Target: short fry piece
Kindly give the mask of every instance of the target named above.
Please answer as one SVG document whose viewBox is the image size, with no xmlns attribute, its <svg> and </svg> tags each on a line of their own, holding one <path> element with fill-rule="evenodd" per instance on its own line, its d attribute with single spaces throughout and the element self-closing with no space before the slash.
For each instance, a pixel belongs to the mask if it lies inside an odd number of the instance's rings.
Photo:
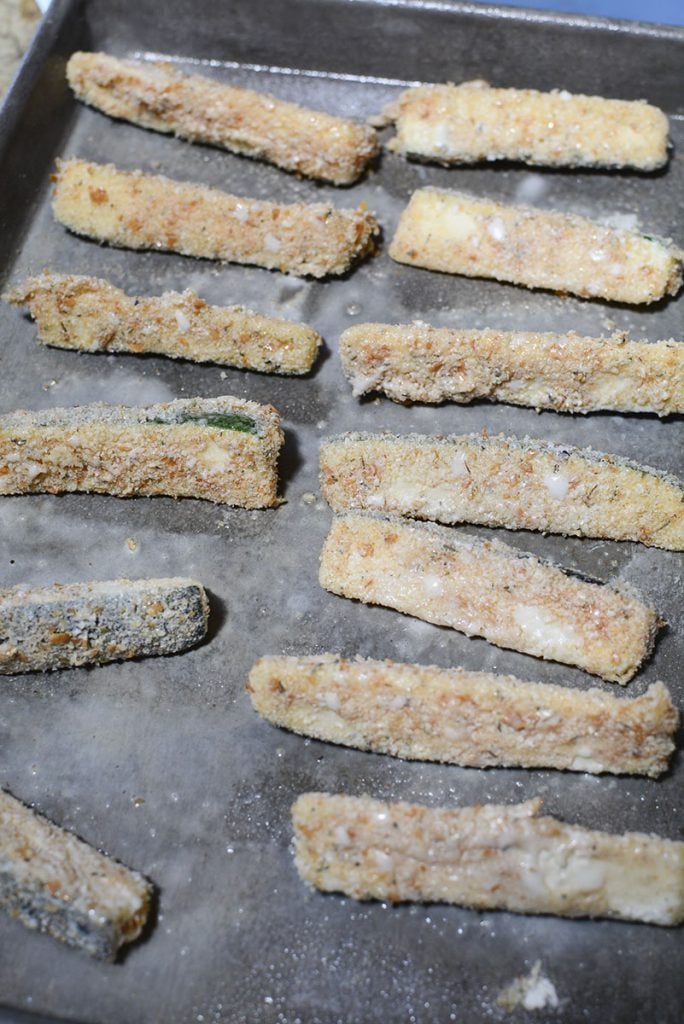
<svg viewBox="0 0 684 1024">
<path fill-rule="evenodd" d="M 547 767 L 597 773 L 603 772 L 641 774 L 656 777 L 666 770 L 679 717 L 664 683 L 654 683 L 643 696 L 629 700 L 612 696 L 594 688 L 588 691 L 548 684 L 523 682 L 511 676 L 366 659 L 349 660 L 326 654 L 306 657 L 263 657 L 251 669 L 247 686 L 255 710 L 272 723 L 317 739 L 412 760 L 435 761 L 474 767 Z"/>
<path fill-rule="evenodd" d="M 292 805 L 296 866 L 302 879 L 325 892 L 342 892 L 353 898 L 389 901 L 447 902 L 483 910 L 502 909 L 520 913 L 541 913 L 572 917 L 605 917 L 674 926 L 684 920 L 684 843 L 640 833 L 613 834 L 566 824 L 552 817 L 538 815 L 543 801 L 536 799 L 515 805 L 486 804 L 462 808 L 429 808 L 415 804 L 383 802 L 366 797 L 305 793 Z"/>
<path fill-rule="evenodd" d="M 485 81 L 469 81 L 459 85 L 447 84 L 425 85 L 405 90 L 386 111 L 396 122 L 397 134 L 387 147 L 406 156 L 415 156 L 447 164 L 459 164 L 506 159 L 537 165 L 561 167 L 625 167 L 652 171 L 667 163 L 668 120 L 661 110 L 643 101 L 628 101 L 572 94 L 566 91 L 541 92 L 529 89 L 493 88 Z"/>
<path fill-rule="evenodd" d="M 398 517 L 350 513 L 336 516 L 321 553 L 320 582 L 325 589 L 342 596 L 384 606 L 474 636 L 480 636 L 494 644 L 553 661 L 574 665 L 612 682 L 627 683 L 651 651 L 659 622 L 656 612 L 628 587 L 620 590 L 580 577 L 563 568 L 495 541 L 482 541 L 445 527 L 407 521 Z"/>
<path fill-rule="evenodd" d="M 684 550 L 684 491 L 682 482 L 667 474 L 613 455 L 538 440 L 479 435 L 439 436 L 350 433 L 324 440 L 320 454 L 322 493 L 334 511 L 362 510 L 388 513 L 451 524 L 464 522 L 511 529 L 529 529 L 568 535 L 638 541 L 644 544 L 674 550 Z"/>
<path fill-rule="evenodd" d="M 209 607 L 205 590 L 199 582 L 184 578 L 129 580 L 125 579 L 35 587 L 24 584 L 0 590 L 0 673 L 9 674 L 52 670 L 85 665 L 100 664 L 121 659 L 178 653 L 200 642 L 207 633 Z"/>
<path fill-rule="evenodd" d="M 354 261 L 368 252 L 379 227 L 373 215 L 364 209 L 342 210 L 326 203 L 281 205 L 266 201 L 235 196 L 217 189 L 143 173 L 120 171 L 111 164 L 102 165 L 76 159 L 58 161 L 52 210 L 57 220 L 75 233 L 123 248 L 166 250 L 188 256 L 256 265 L 302 276 L 322 277 L 343 274 Z"/>
<path fill-rule="evenodd" d="M 466 404 L 481 397 L 498 402 L 577 413 L 607 410 L 656 413 L 660 416 L 684 412 L 684 344 L 670 340 L 651 343 L 627 340 L 621 333 L 608 338 L 581 337 L 573 332 L 562 334 L 438 328 L 426 324 L 392 325 L 372 323 L 356 325 L 346 330 L 339 339 L 342 366 L 356 396 L 379 390 L 395 401 L 436 403 L 450 401 Z"/>
<path fill-rule="evenodd" d="M 369 126 L 281 100 L 270 94 L 232 86 L 203 76 L 182 74 L 168 64 L 118 59 L 103 53 L 75 52 L 67 64 L 67 80 L 79 99 L 113 117 L 120 118 L 159 132 L 170 133 L 193 142 L 207 143 L 244 155 L 266 160 L 282 168 L 339 185 L 350 184 L 358 178 L 378 148 L 376 132 Z"/>
<path fill-rule="evenodd" d="M 200 362 L 209 362 L 268 373 L 303 374 L 311 369 L 321 343 L 320 335 L 307 325 L 259 314 L 239 306 L 210 306 L 193 291 L 167 292 L 158 297 L 134 298 L 102 279 L 45 272 L 40 276 L 28 279 L 5 294 L 5 300 L 16 305 L 28 305 L 30 315 L 37 321 L 39 339 L 46 345 L 90 352 L 153 353 Z"/>
<path fill-rule="evenodd" d="M 277 505 L 277 459 L 283 435 L 275 408 L 227 396 L 212 399 L 194 398 L 138 408 L 97 404 L 71 408 L 13 412 L 0 417 L 0 495 L 27 493 L 99 492 L 121 496 L 164 494 L 175 497 L 194 497 L 252 509 Z"/>
<path fill-rule="evenodd" d="M 655 239 L 629 230 L 611 228 L 579 216 L 519 206 L 511 206 L 449 190 L 426 188 L 415 191 L 403 213 L 389 251 L 392 258 L 399 262 L 453 274 L 494 279 L 524 286 L 631 304 L 647 304 L 677 293 L 682 283 L 682 251 L 668 240 Z"/>
<path fill-rule="evenodd" d="M 4 791 L 0 791 L 0 907 L 31 929 L 41 931 L 97 959 L 112 960 L 123 945 L 133 941 L 139 936 L 146 922 L 153 887 L 143 876 L 101 853 L 72 833 L 55 825 Z"/>
</svg>

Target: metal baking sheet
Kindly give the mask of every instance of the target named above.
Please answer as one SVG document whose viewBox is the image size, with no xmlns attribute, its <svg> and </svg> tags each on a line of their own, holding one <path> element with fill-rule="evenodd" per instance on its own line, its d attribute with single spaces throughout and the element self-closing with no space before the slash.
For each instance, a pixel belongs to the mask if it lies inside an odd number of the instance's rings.
<svg viewBox="0 0 684 1024">
<path fill-rule="evenodd" d="M 681 73 L 684 35 L 680 30 L 445 2 L 350 0 L 244 0 L 228 4 L 109 0 L 57 0 L 4 109 L 0 130 L 2 281 L 7 284 L 44 268 L 103 276 L 135 294 L 193 287 L 210 302 L 240 303 L 313 323 L 326 338 L 327 350 L 309 378 L 289 380 L 149 357 L 87 355 L 38 347 L 28 318 L 1 307 L 0 409 L 37 408 L 105 400 L 132 404 L 227 393 L 275 404 L 284 417 L 287 439 L 281 466 L 284 505 L 269 512 L 231 510 L 192 500 L 25 496 L 0 500 L 0 579 L 3 584 L 182 573 L 199 576 L 212 592 L 212 628 L 207 643 L 182 656 L 0 681 L 0 785 L 154 880 L 160 891 L 154 928 L 118 965 L 97 964 L 3 917 L 0 924 L 0 1020 L 23 1020 L 26 1012 L 96 1024 L 143 1021 L 255 1024 L 559 1020 L 675 1024 L 682 1006 L 681 929 L 468 911 L 457 907 L 364 904 L 307 890 L 296 877 L 291 856 L 289 806 L 305 789 L 330 790 L 449 805 L 543 797 L 548 812 L 593 828 L 648 830 L 676 839 L 681 823 L 683 762 L 658 781 L 542 771 L 478 770 L 410 763 L 304 740 L 257 719 L 243 690 L 248 668 L 263 653 L 337 652 L 501 671 L 581 687 L 601 684 L 576 670 L 541 662 L 378 608 L 370 608 L 324 593 L 317 584 L 318 553 L 331 518 L 317 491 L 317 449 L 321 436 L 349 429 L 436 432 L 498 431 L 588 445 L 683 474 L 682 420 L 607 414 L 577 417 L 486 404 L 402 408 L 385 400 L 354 400 L 338 364 L 337 339 L 345 327 L 367 319 L 602 333 L 617 328 L 650 339 L 681 337 L 682 299 L 634 310 L 393 265 L 385 248 L 411 190 L 428 183 L 585 214 L 684 240 L 684 166 L 678 150 L 666 170 L 652 175 L 531 170 L 508 164 L 451 170 L 408 162 L 386 153 L 364 181 L 345 191 L 300 180 L 268 166 L 115 122 L 74 102 L 64 83 L 64 61 L 77 48 L 98 48 L 122 55 L 166 54 L 180 66 L 359 118 L 375 113 L 408 82 L 486 77 L 494 83 L 647 98 L 669 112 L 676 147 L 683 137 Z M 56 156 L 74 154 L 284 201 L 330 198 L 340 206 L 367 201 L 385 227 L 382 251 L 342 279 L 312 283 L 257 269 L 105 248 L 71 235 L 51 219 L 49 176 Z M 508 541 L 599 577 L 636 583 L 670 622 L 650 662 L 626 692 L 634 696 L 659 677 L 682 699 L 681 557 L 635 545 L 497 531 Z M 497 1008 L 499 990 L 539 960 L 561 1003 L 537 1015 Z"/>
</svg>

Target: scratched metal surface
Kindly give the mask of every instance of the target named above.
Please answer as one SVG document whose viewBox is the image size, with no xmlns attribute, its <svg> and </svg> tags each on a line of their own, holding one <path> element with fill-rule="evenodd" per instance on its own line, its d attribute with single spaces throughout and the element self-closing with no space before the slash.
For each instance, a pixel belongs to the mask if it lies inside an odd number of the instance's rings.
<svg viewBox="0 0 684 1024">
<path fill-rule="evenodd" d="M 409 763 L 303 740 L 258 720 L 243 690 L 246 673 L 259 654 L 332 651 L 503 671 L 580 687 L 600 684 L 576 670 L 540 662 L 385 610 L 344 601 L 317 587 L 317 555 L 331 518 L 317 494 L 317 448 L 320 437 L 348 429 L 438 432 L 497 431 L 593 446 L 682 474 L 682 421 L 606 414 L 581 418 L 489 405 L 402 408 L 384 400 L 355 401 L 343 377 L 336 350 L 339 333 L 352 323 L 373 319 L 600 333 L 616 327 L 650 339 L 681 335 L 682 299 L 639 310 L 533 293 L 490 282 L 450 278 L 390 263 L 385 246 L 412 188 L 429 183 L 611 219 L 684 240 L 684 169 L 678 151 L 665 172 L 653 175 L 533 171 L 506 165 L 453 170 L 411 164 L 387 154 L 361 184 L 343 191 L 299 180 L 276 169 L 117 123 L 72 101 L 64 83 L 64 59 L 76 48 L 167 54 L 217 77 L 362 118 L 379 110 L 408 81 L 487 77 L 496 83 L 649 98 L 675 114 L 683 38 L 680 31 L 453 4 L 248 0 L 229 5 L 168 3 L 163 20 L 153 0 L 61 1 L 47 20 L 4 112 L 1 160 L 2 283 L 44 268 L 100 275 L 141 295 L 191 286 L 211 302 L 241 303 L 313 323 L 328 341 L 325 354 L 308 379 L 282 379 L 154 358 L 82 355 L 37 346 L 32 324 L 15 310 L 1 307 L 0 404 L 2 411 L 108 400 L 132 404 L 226 393 L 274 403 L 283 415 L 287 439 L 282 465 L 283 507 L 265 512 L 230 510 L 191 500 L 29 496 L 0 500 L 0 583 L 182 574 L 200 577 L 214 596 L 209 642 L 186 655 L 0 681 L 0 785 L 154 880 L 161 891 L 155 928 L 118 965 L 100 965 L 0 917 L 0 1020 L 24 1020 L 21 1011 L 101 1024 L 138 1021 L 273 1022 L 499 1021 L 507 1017 L 495 1004 L 500 989 L 539 959 L 561 1002 L 545 1019 L 675 1023 L 682 1003 L 681 932 L 639 925 L 477 913 L 453 907 L 362 905 L 307 890 L 296 877 L 290 852 L 289 805 L 301 791 L 320 789 L 452 805 L 543 796 L 549 812 L 592 828 L 648 830 L 677 839 L 682 809 L 682 760 L 660 781 L 537 771 L 475 770 Z M 102 247 L 69 234 L 50 217 L 49 174 L 56 155 L 74 154 L 287 201 L 328 197 L 341 206 L 366 201 L 385 227 L 381 253 L 341 280 L 307 282 L 260 270 Z M 605 579 L 636 583 L 671 623 L 651 660 L 626 692 L 634 696 L 659 677 L 682 699 L 681 557 L 632 545 L 516 533 L 503 539 Z M 680 110 L 671 134 L 681 145 L 684 127 Z"/>
</svg>

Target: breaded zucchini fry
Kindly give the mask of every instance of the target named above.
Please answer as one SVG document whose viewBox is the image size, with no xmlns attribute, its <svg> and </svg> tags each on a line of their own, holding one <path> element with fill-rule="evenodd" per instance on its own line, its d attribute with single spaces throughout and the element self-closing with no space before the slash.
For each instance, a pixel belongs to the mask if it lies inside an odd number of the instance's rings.
<svg viewBox="0 0 684 1024">
<path fill-rule="evenodd" d="M 628 101 L 573 94 L 566 91 L 540 92 L 528 89 L 492 88 L 486 81 L 470 81 L 457 85 L 425 85 L 405 90 L 385 112 L 396 122 L 397 134 L 387 148 L 406 156 L 416 156 L 446 164 L 458 164 L 507 159 L 534 165 L 578 167 L 625 167 L 652 171 L 667 163 L 668 119 L 661 110 L 642 101 Z"/>
<path fill-rule="evenodd" d="M 153 887 L 143 876 L 98 851 L 72 833 L 54 824 L 0 789 L 0 907 L 31 929 L 41 931 L 97 959 L 112 960 L 123 945 L 133 941 L 139 936 L 146 922 Z"/>
<path fill-rule="evenodd" d="M 378 604 L 474 636 L 479 636 L 496 645 L 551 660 L 577 666 L 610 682 L 627 683 L 651 651 L 660 622 L 656 613 L 630 588 L 615 589 L 496 541 L 482 541 L 449 528 L 366 513 L 336 515 L 321 553 L 320 584 L 331 592 L 369 604 Z"/>
<path fill-rule="evenodd" d="M 209 362 L 268 373 L 303 374 L 311 369 L 321 343 L 320 335 L 308 325 L 259 314 L 239 306 L 210 306 L 193 291 L 167 292 L 157 297 L 131 297 L 105 280 L 91 277 L 46 273 L 28 279 L 5 294 L 3 299 L 15 305 L 28 305 L 30 314 L 37 323 L 39 339 L 46 345 L 92 352 L 153 353 L 200 362 Z"/>
<path fill-rule="evenodd" d="M 67 64 L 67 80 L 79 99 L 111 116 L 194 142 L 208 143 L 240 154 L 265 160 L 287 170 L 340 185 L 350 184 L 358 178 L 378 149 L 376 131 L 367 125 L 284 101 L 270 94 L 233 86 L 205 77 L 179 73 L 170 64 L 123 60 L 101 53 L 75 52 Z"/>
<path fill-rule="evenodd" d="M 527 529 L 578 536 L 630 540 L 665 549 L 684 550 L 684 487 L 675 477 L 624 458 L 542 440 L 510 438 L 480 434 L 443 437 L 361 433 L 350 433 L 325 440 L 320 447 L 321 487 L 324 496 L 335 512 L 358 509 L 384 512 L 450 524 L 464 522 L 511 529 Z"/>
<path fill-rule="evenodd" d="M 631 304 L 647 304 L 677 293 L 682 283 L 682 261 L 684 253 L 669 240 L 653 238 L 633 231 L 611 228 L 579 216 L 521 206 L 511 206 L 449 190 L 426 188 L 415 191 L 403 213 L 389 251 L 394 261 L 464 276 L 489 278 L 524 286 Z"/>
<path fill-rule="evenodd" d="M 16 412 L 0 416 L 0 495 L 27 493 L 99 492 L 122 496 L 163 494 L 175 497 L 189 496 L 247 508 L 269 507 L 277 504 L 277 459 L 283 436 L 277 411 L 272 407 L 225 396 L 211 399 L 196 398 L 137 408 L 99 403 L 79 407 Z"/>
<path fill-rule="evenodd" d="M 342 892 L 353 898 L 396 902 L 411 901 L 452 903 L 483 910 L 502 909 L 522 913 L 543 913 L 571 917 L 605 917 L 674 926 L 684 920 L 684 843 L 640 833 L 613 834 L 566 824 L 552 817 L 540 816 L 541 799 L 510 805 L 485 804 L 462 808 L 430 808 L 415 804 L 383 802 L 366 797 L 305 793 L 292 805 L 296 866 L 302 879 L 324 891 Z"/>
<path fill-rule="evenodd" d="M 0 590 L 0 674 L 10 674 L 52 670 L 137 657 L 178 653 L 200 642 L 207 633 L 209 609 L 206 593 L 200 582 L 185 578 L 126 580 L 125 579 L 35 587 L 24 584 Z"/>
<path fill-rule="evenodd" d="M 483 398 L 499 402 L 582 414 L 603 409 L 624 412 L 652 412 L 662 416 L 684 411 L 684 344 L 670 340 L 651 343 L 627 340 L 621 333 L 608 338 L 583 337 L 576 334 L 535 333 L 437 328 L 425 324 L 391 325 L 370 323 L 356 325 L 346 330 L 340 338 L 340 352 L 343 368 L 356 396 L 379 390 L 396 402 L 468 402 Z"/>
<path fill-rule="evenodd" d="M 679 717 L 664 683 L 654 683 L 643 696 L 630 700 L 618 698 L 596 689 L 585 691 L 549 684 L 523 682 L 511 676 L 364 659 L 352 661 L 326 654 L 306 657 L 263 657 L 251 669 L 247 686 L 255 710 L 272 723 L 317 739 L 412 760 L 434 761 L 476 767 L 550 767 L 577 771 L 640 774 L 656 777 L 666 770 L 674 747 L 673 738 Z"/>
<path fill-rule="evenodd" d="M 281 205 L 266 201 L 235 196 L 217 189 L 143 173 L 120 171 L 110 164 L 104 166 L 78 159 L 58 161 L 52 209 L 57 220 L 75 233 L 119 247 L 173 251 L 188 256 L 256 265 L 302 276 L 322 277 L 344 273 L 355 260 L 370 251 L 378 226 L 374 216 L 364 209 L 338 209 L 327 203 Z"/>
</svg>

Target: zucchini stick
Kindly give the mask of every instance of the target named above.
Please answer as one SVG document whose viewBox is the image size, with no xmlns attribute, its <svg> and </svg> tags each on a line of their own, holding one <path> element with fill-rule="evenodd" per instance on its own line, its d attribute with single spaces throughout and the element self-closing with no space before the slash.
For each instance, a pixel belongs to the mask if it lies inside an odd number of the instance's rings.
<svg viewBox="0 0 684 1024">
<path fill-rule="evenodd" d="M 17 800 L 7 792 L 0 790 L 0 907 L 31 929 L 41 931 L 97 959 L 113 960 L 122 945 L 134 941 L 140 934 L 147 919 L 153 887 L 143 876 L 101 853 L 72 833 L 54 824 Z"/>
<path fill-rule="evenodd" d="M 210 306 L 193 291 L 169 292 L 153 297 L 132 297 L 104 280 L 91 277 L 58 274 L 46 272 L 9 290 L 3 298 L 14 305 L 27 305 L 31 316 L 37 322 L 39 340 L 45 345 L 91 352 L 153 353 L 200 362 L 209 362 L 268 373 L 303 374 L 311 369 L 321 343 L 320 335 L 308 325 L 259 314 L 239 306 Z"/>
<path fill-rule="evenodd" d="M 27 493 L 99 492 L 121 496 L 150 495 L 203 498 L 211 501 L 248 508 L 270 507 L 277 504 L 277 459 L 283 436 L 275 408 L 227 396 L 212 399 L 196 398 L 137 408 L 96 404 L 73 408 L 14 412 L 0 417 L 0 495 Z"/>
<path fill-rule="evenodd" d="M 9 674 L 53 670 L 131 658 L 178 653 L 200 642 L 207 633 L 209 609 L 206 593 L 200 582 L 184 578 L 129 580 L 125 579 L 35 587 L 24 584 L 0 590 L 0 673 Z"/>
<path fill-rule="evenodd" d="M 615 589 L 495 541 L 483 541 L 443 526 L 366 513 L 350 513 L 336 516 L 321 553 L 320 584 L 333 593 L 390 608 L 523 653 L 576 666 L 612 682 L 627 683 L 651 651 L 660 619 L 632 588 Z"/>
<path fill-rule="evenodd" d="M 302 276 L 322 277 L 343 274 L 355 260 L 370 251 L 378 226 L 372 214 L 364 209 L 338 209 L 328 203 L 280 205 L 276 203 L 237 196 L 203 185 L 177 181 L 136 171 L 128 172 L 74 158 L 57 162 L 52 211 L 59 222 L 77 234 L 122 248 L 164 250 L 194 257 L 249 264 Z"/>
<path fill-rule="evenodd" d="M 655 413 L 661 416 L 684 412 L 684 344 L 673 340 L 653 342 L 629 341 L 622 333 L 606 338 L 582 337 L 573 332 L 562 334 L 438 328 L 426 324 L 394 325 L 372 323 L 355 325 L 342 334 L 339 345 L 343 369 L 356 396 L 379 390 L 394 401 L 435 403 L 450 401 L 466 404 L 479 399 L 574 413 L 584 413 L 602 410 Z"/>
<path fill-rule="evenodd" d="M 482 435 L 440 436 L 349 433 L 322 442 L 320 456 L 322 493 L 334 511 L 367 510 L 436 521 L 445 524 L 468 523 L 579 536 L 629 540 L 671 550 L 684 550 L 684 492 L 681 480 L 621 457 L 539 440 Z"/>
<path fill-rule="evenodd" d="M 586 691 L 555 685 L 521 681 L 511 676 L 366 659 L 347 660 L 330 654 L 300 657 L 263 657 L 252 667 L 247 685 L 254 709 L 271 723 L 317 739 L 412 760 L 435 761 L 474 767 L 547 767 L 592 773 L 639 774 L 656 777 L 667 769 L 679 716 L 663 682 L 652 684 L 644 695 L 633 699 L 617 698 L 598 689 Z"/>
<path fill-rule="evenodd" d="M 494 279 L 528 287 L 630 304 L 648 304 L 677 293 L 681 286 L 683 252 L 668 240 L 658 239 L 629 230 L 612 228 L 579 216 L 520 206 L 511 206 L 453 191 L 426 188 L 415 191 L 403 213 L 389 251 L 392 258 L 399 262 L 453 274 Z"/>
<path fill-rule="evenodd" d="M 503 909 L 519 913 L 541 913 L 572 917 L 604 917 L 674 926 L 684 920 L 684 843 L 640 833 L 615 834 L 583 828 L 540 815 L 541 799 L 503 806 L 488 804 L 462 808 L 433 808 L 408 803 L 388 803 L 366 797 L 304 793 L 292 807 L 296 866 L 302 879 L 325 892 L 340 892 L 360 900 L 446 902 L 482 910 Z"/>
<path fill-rule="evenodd" d="M 208 143 L 236 153 L 265 160 L 281 168 L 338 185 L 349 185 L 358 178 L 378 149 L 376 132 L 367 125 L 284 101 L 270 94 L 229 85 L 203 76 L 182 74 L 166 63 L 124 60 L 102 53 L 75 52 L 67 63 L 67 75 L 70 86 L 79 99 L 113 117 L 194 142 Z"/>
<path fill-rule="evenodd" d="M 649 171 L 663 166 L 667 161 L 668 119 L 661 110 L 643 101 L 628 101 L 572 94 L 565 90 L 544 92 L 528 89 L 492 88 L 486 81 L 469 81 L 459 85 L 447 84 L 424 85 L 406 90 L 385 111 L 396 122 L 397 134 L 387 148 L 406 156 L 414 156 L 447 164 L 467 164 L 479 161 L 510 160 L 551 167 L 623 167 Z"/>
</svg>

